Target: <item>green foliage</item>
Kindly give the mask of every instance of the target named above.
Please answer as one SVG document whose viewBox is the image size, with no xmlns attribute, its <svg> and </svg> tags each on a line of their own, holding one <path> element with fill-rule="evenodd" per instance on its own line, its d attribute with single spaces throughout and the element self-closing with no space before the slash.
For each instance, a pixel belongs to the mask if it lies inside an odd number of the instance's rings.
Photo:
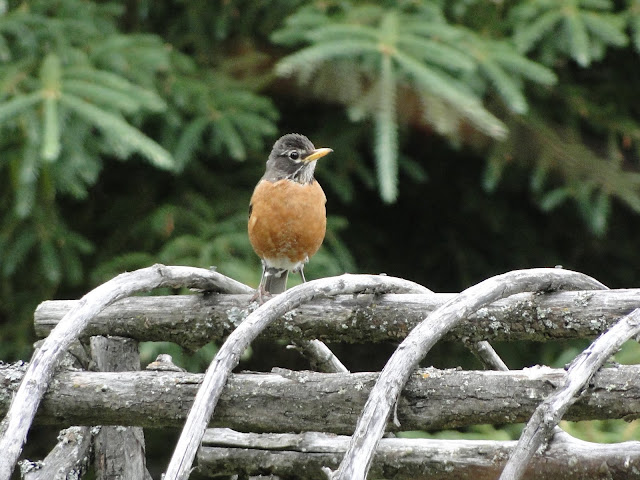
<svg viewBox="0 0 640 480">
<path fill-rule="evenodd" d="M 611 207 L 610 197 L 617 197 L 635 211 L 640 213 L 640 173 L 626 171 L 623 162 L 617 161 L 613 151 L 607 158 L 602 158 L 585 145 L 585 140 L 566 129 L 552 129 L 539 118 L 531 116 L 527 122 L 515 117 L 509 126 L 514 133 L 510 140 L 496 146 L 490 158 L 485 177 L 485 184 L 489 188 L 493 188 L 502 172 L 496 165 L 504 165 L 504 159 L 516 155 L 522 162 L 528 162 L 533 168 L 530 181 L 532 192 L 536 195 L 541 209 L 547 212 L 554 210 L 569 200 L 574 200 L 585 223 L 595 235 L 605 235 Z M 557 178 L 558 173 L 565 181 L 558 186 Z"/>
<path fill-rule="evenodd" d="M 608 46 L 623 47 L 629 42 L 625 30 L 625 22 L 623 16 L 607 13 L 613 9 L 613 2 L 608 0 L 566 0 L 562 1 L 546 0 L 536 0 L 529 2 L 524 2 L 511 10 L 515 33 L 513 38 L 520 51 L 527 52 L 537 47 L 541 50 L 542 58 L 550 62 L 559 55 L 568 55 L 582 67 L 587 67 L 593 62 L 603 59 Z"/>
<path fill-rule="evenodd" d="M 0 234 L 4 255 L 0 260 L 0 272 L 9 278 L 33 260 L 46 283 L 57 285 L 64 279 L 73 283 L 82 279 L 81 256 L 91 251 L 91 245 L 83 236 L 71 231 L 61 219 L 55 201 L 58 193 L 70 194 L 79 199 L 87 196 L 87 189 L 97 178 L 101 168 L 101 156 L 112 155 L 125 159 L 135 152 L 147 158 L 157 167 L 173 168 L 173 160 L 166 150 L 127 121 L 126 117 L 161 112 L 166 105 L 154 90 L 137 85 L 121 75 L 100 69 L 92 60 L 91 49 L 105 33 L 116 33 L 114 21 L 121 8 L 114 5 L 92 5 L 87 9 L 84 2 L 69 0 L 58 3 L 53 11 L 49 2 L 35 2 L 7 13 L 0 18 L 0 32 L 4 63 L 0 65 L 0 134 L 4 161 L 0 163 L 5 204 L 11 207 L 0 212 L 0 220 L 4 226 Z M 57 16 L 49 16 L 54 10 Z"/>
<path fill-rule="evenodd" d="M 448 24 L 441 9 L 435 4 L 419 9 L 385 8 L 371 5 L 355 6 L 344 4 L 339 9 L 329 10 L 308 6 L 288 18 L 285 27 L 272 35 L 274 41 L 288 45 L 309 44 L 298 51 L 280 60 L 275 70 L 281 75 L 296 74 L 304 84 L 315 83 L 311 88 L 330 88 L 331 82 L 348 87 L 336 90 L 337 99 L 349 106 L 352 119 L 357 121 L 371 117 L 375 124 L 375 151 L 380 192 L 384 201 L 391 202 L 397 198 L 398 154 L 397 132 L 404 108 L 396 98 L 407 89 L 420 99 L 425 119 L 441 132 L 454 136 L 459 135 L 462 122 L 468 122 L 487 135 L 499 139 L 504 137 L 506 129 L 503 123 L 481 103 L 487 87 L 477 82 L 479 76 L 495 89 L 512 111 L 524 113 L 527 109 L 521 78 L 546 85 L 554 84 L 555 76 L 550 70 L 522 56 L 509 42 L 480 35 L 469 29 Z M 433 115 L 432 108 L 446 115 Z"/>
<path fill-rule="evenodd" d="M 640 53 L 640 0 L 629 0 L 628 13 L 628 19 L 629 27 L 631 30 L 631 37 L 636 51 Z"/>
<path fill-rule="evenodd" d="M 239 82 L 214 71 L 206 71 L 201 79 L 187 74 L 174 78 L 170 83 L 170 92 L 177 110 L 171 113 L 178 118 L 186 118 L 188 123 L 175 130 L 174 138 L 166 140 L 170 142 L 178 167 L 183 168 L 198 152 L 205 151 L 219 155 L 228 155 L 235 160 L 246 160 L 249 151 L 259 151 L 267 139 L 272 139 L 277 133 L 275 122 L 278 115 L 271 101 L 250 91 Z M 194 69 L 194 65 L 189 66 Z"/>
<path fill-rule="evenodd" d="M 547 193 L 534 189 L 542 210 L 551 210 L 571 199 L 590 229 L 601 236 L 606 230 L 612 195 L 637 210 L 638 185 L 634 173 L 619 159 L 629 155 L 621 147 L 621 139 L 638 150 L 638 125 L 635 113 L 626 107 L 634 93 L 609 91 L 610 82 L 605 81 L 594 99 L 595 86 L 577 94 L 569 59 L 586 68 L 594 61 L 602 62 L 612 47 L 621 48 L 629 44 L 627 25 L 637 47 L 638 1 L 629 1 L 625 11 L 609 1 L 566 0 L 562 1 L 539 0 L 505 5 L 476 1 L 442 2 L 384 2 L 377 4 L 330 3 L 300 7 L 271 38 L 276 42 L 297 50 L 279 60 L 275 71 L 282 76 L 296 75 L 302 87 L 321 99 L 345 103 L 352 121 L 373 120 L 373 146 L 380 194 L 384 201 L 394 201 L 398 191 L 398 132 L 409 124 L 414 126 L 424 122 L 459 148 L 465 143 L 486 147 L 486 141 L 469 134 L 469 126 L 500 141 L 493 142 L 484 182 L 488 189 L 496 188 L 509 158 L 531 166 L 534 172 L 550 172 L 552 185 Z M 548 114 L 530 116 L 530 105 L 533 99 L 543 109 L 557 110 L 566 126 L 569 138 L 557 137 L 555 120 Z M 606 153 L 585 141 L 581 131 L 585 122 L 607 140 Z M 625 74 L 614 66 L 603 73 L 624 83 Z M 551 142 L 544 134 L 531 134 L 540 129 L 550 133 Z M 516 146 L 523 144 L 535 147 L 526 152 Z M 523 127 L 506 128 L 516 122 Z M 416 106 L 421 112 L 416 120 Z M 554 87 L 560 76 L 562 83 Z"/>
<path fill-rule="evenodd" d="M 556 76 L 552 71 L 530 60 L 518 53 L 512 43 L 508 41 L 488 40 L 478 36 L 468 39 L 466 43 L 477 64 L 477 71 L 472 72 L 487 82 L 512 112 L 520 114 L 528 113 L 528 105 L 521 80 L 529 80 L 541 85 L 550 86 L 556 82 Z"/>
<path fill-rule="evenodd" d="M 623 420 L 596 420 L 592 421 L 576 422 L 562 421 L 559 426 L 571 435 L 586 441 L 601 443 L 613 443 L 629 441 L 637 441 L 640 437 L 640 424 L 635 421 L 630 422 Z"/>
<path fill-rule="evenodd" d="M 441 439 L 458 440 L 462 439 L 469 440 L 480 440 L 489 438 L 493 440 L 504 441 L 517 439 L 520 432 L 516 425 L 511 425 L 506 429 L 498 429 L 492 425 L 479 425 L 469 426 L 468 431 L 462 432 L 453 430 L 449 430 L 432 433 L 421 431 L 407 431 L 398 433 L 398 437 L 403 438 L 420 438 Z"/>
<path fill-rule="evenodd" d="M 34 298 L 48 298 L 60 285 L 73 286 L 86 281 L 86 259 L 95 248 L 90 230 L 76 231 L 77 219 L 67 221 L 68 212 L 61 211 L 61 201 L 86 202 L 105 167 L 113 168 L 111 160 L 146 159 L 152 167 L 174 172 L 183 171 L 197 155 L 217 155 L 242 161 L 251 152 L 264 150 L 264 139 L 276 135 L 275 121 L 277 114 L 270 100 L 253 92 L 250 87 L 213 68 L 202 69 L 189 57 L 172 49 L 161 37 L 151 32 L 122 32 L 120 21 L 128 12 L 118 3 L 97 3 L 78 0 L 18 2 L 0 14 L 0 195 L 3 207 L 0 211 L 0 280 L 11 282 L 28 272 L 37 272 L 40 280 L 33 292 Z M 30 318 L 34 303 L 5 302 L 0 303 L 0 314 Z M 134 250 L 119 252 L 115 258 L 136 256 Z M 15 294 L 14 288 L 6 288 L 7 295 Z M 121 228 L 122 221 L 111 227 Z"/>
</svg>

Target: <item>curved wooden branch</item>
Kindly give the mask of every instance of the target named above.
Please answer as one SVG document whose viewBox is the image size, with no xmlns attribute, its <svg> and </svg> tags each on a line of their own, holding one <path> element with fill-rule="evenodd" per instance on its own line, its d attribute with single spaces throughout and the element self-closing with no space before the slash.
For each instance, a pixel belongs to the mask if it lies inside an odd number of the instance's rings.
<svg viewBox="0 0 640 480">
<path fill-rule="evenodd" d="M 592 278 L 580 273 L 558 269 L 531 269 L 515 271 L 493 277 L 467 289 L 428 316 L 422 323 L 412 330 L 388 361 L 370 395 L 364 408 L 346 454 L 337 471 L 333 472 L 327 469 L 327 476 L 333 480 L 364 480 L 369 470 L 374 452 L 383 433 L 392 407 L 397 401 L 402 387 L 406 382 L 410 374 L 434 344 L 443 337 L 445 333 L 461 320 L 486 305 L 507 296 L 526 291 L 553 291 L 567 288 L 588 290 L 606 288 L 604 285 Z"/>
<path fill-rule="evenodd" d="M 42 397 L 52 378 L 57 362 L 73 341 L 81 335 L 89 320 L 106 307 L 117 300 L 136 293 L 148 291 L 162 287 L 180 288 L 184 287 L 215 291 L 224 290 L 245 291 L 241 284 L 214 271 L 189 267 L 167 267 L 163 265 L 154 266 L 119 275 L 85 295 L 72 310 L 68 312 L 35 353 L 20 387 L 13 400 L 9 411 L 4 419 L 0 428 L 2 435 L 0 439 L 0 480 L 9 480 Z"/>
<path fill-rule="evenodd" d="M 293 288 L 273 298 L 249 315 L 233 332 L 222 346 L 209 366 L 179 439 L 164 478 L 168 480 L 185 480 L 188 476 L 194 458 L 208 422 L 219 399 L 225 383 L 231 371 L 238 363 L 240 356 L 261 331 L 274 320 L 303 303 L 321 296 L 333 296 L 338 294 L 404 292 L 414 292 L 417 288 L 415 283 L 393 277 L 369 275 L 354 275 L 346 274 L 342 276 L 311 281 Z"/>
<path fill-rule="evenodd" d="M 313 369 L 321 372 L 330 373 L 349 373 L 349 371 L 343 363 L 339 359 L 329 348 L 326 344 L 318 340 L 300 340 L 293 343 L 293 347 L 301 352 L 301 354 L 309 359 Z"/>
<path fill-rule="evenodd" d="M 21 461 L 21 471 L 23 475 L 23 480 L 41 480 L 83 478 L 83 474 L 88 471 L 92 438 L 91 427 L 85 426 L 80 427 L 74 426 L 61 431 L 58 437 L 58 443 L 42 462 L 30 463 L 26 469 L 25 464 L 28 460 Z"/>
<path fill-rule="evenodd" d="M 547 442 L 552 435 L 554 428 L 562 418 L 567 410 L 577 399 L 579 392 L 585 388 L 591 378 L 607 359 L 621 347 L 624 342 L 640 333 L 640 309 L 636 309 L 630 314 L 624 317 L 608 331 L 601 336 L 573 360 L 568 369 L 562 386 L 538 406 L 522 433 L 517 445 L 500 477 L 500 480 L 518 480 L 523 476 L 532 457 L 543 443 Z"/>
</svg>

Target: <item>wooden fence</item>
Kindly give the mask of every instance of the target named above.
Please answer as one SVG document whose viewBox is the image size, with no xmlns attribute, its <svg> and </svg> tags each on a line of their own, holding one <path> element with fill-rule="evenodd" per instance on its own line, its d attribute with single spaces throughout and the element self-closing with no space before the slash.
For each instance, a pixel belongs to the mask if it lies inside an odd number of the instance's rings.
<svg viewBox="0 0 640 480">
<path fill-rule="evenodd" d="M 0 411 L 5 416 L 0 428 L 0 480 L 10 479 L 32 422 L 64 428 L 55 449 L 41 462 L 21 461 L 21 473 L 28 480 L 80 477 L 92 461 L 97 478 L 147 479 L 143 427 L 181 427 L 182 433 L 166 469 L 165 479 L 187 479 L 194 466 L 203 476 L 232 478 L 375 479 L 549 479 L 640 478 L 640 442 L 596 444 L 575 439 L 557 427 L 559 420 L 636 419 L 640 413 L 640 366 L 602 366 L 623 342 L 640 334 L 640 289 L 610 290 L 589 276 L 560 269 L 520 270 L 493 277 L 458 294 L 437 294 L 411 282 L 386 276 L 349 275 L 312 281 L 294 288 L 260 306 L 248 304 L 252 289 L 210 270 L 158 265 L 116 277 L 77 301 L 48 301 L 38 306 L 34 318 L 36 334 L 45 338 L 28 364 L 0 364 Z M 564 370 L 541 366 L 509 372 L 488 342 L 599 337 Z M 273 370 L 269 373 L 230 374 L 246 347 L 259 335 L 290 340 L 309 356 L 318 371 Z M 141 372 L 137 341 L 171 341 L 193 350 L 213 340 L 224 343 L 205 374 L 186 373 L 162 356 Z M 381 372 L 349 373 L 322 341 L 371 343 L 391 340 L 402 342 Z M 407 430 L 435 430 L 490 423 L 500 424 L 528 422 L 520 441 L 396 439 L 392 432 Z M 418 363 L 435 343 L 444 338 L 465 343 L 489 368 L 483 371 L 420 369 Z M 206 292 L 187 295 L 136 297 L 131 294 L 165 286 L 197 288 Z"/>
</svg>

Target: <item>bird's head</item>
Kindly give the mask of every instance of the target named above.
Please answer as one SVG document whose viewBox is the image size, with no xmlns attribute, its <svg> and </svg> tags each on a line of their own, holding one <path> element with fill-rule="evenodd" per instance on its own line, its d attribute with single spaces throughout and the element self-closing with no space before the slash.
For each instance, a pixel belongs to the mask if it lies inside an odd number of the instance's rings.
<svg viewBox="0 0 640 480">
<path fill-rule="evenodd" d="M 302 183 L 308 183 L 312 181 L 316 163 L 318 159 L 333 151 L 329 148 L 320 148 L 316 149 L 312 142 L 304 135 L 296 134 L 286 134 L 276 141 L 269 156 L 265 174 L 263 178 L 271 181 L 275 181 L 286 178 Z"/>
</svg>

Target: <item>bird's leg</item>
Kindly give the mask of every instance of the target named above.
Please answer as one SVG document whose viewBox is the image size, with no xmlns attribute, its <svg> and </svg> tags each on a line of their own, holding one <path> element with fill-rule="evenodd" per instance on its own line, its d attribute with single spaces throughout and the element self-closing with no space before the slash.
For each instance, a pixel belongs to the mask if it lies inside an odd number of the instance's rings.
<svg viewBox="0 0 640 480">
<path fill-rule="evenodd" d="M 300 275 L 303 283 L 306 283 L 306 279 L 303 272 L 303 267 L 301 266 L 299 270 Z"/>
<path fill-rule="evenodd" d="M 261 306 L 266 300 L 265 296 L 266 298 L 272 295 L 266 291 L 265 284 L 266 284 L 267 268 L 263 261 L 262 266 L 262 273 L 260 282 L 255 294 L 250 298 L 250 303 L 257 301 Z"/>
</svg>

